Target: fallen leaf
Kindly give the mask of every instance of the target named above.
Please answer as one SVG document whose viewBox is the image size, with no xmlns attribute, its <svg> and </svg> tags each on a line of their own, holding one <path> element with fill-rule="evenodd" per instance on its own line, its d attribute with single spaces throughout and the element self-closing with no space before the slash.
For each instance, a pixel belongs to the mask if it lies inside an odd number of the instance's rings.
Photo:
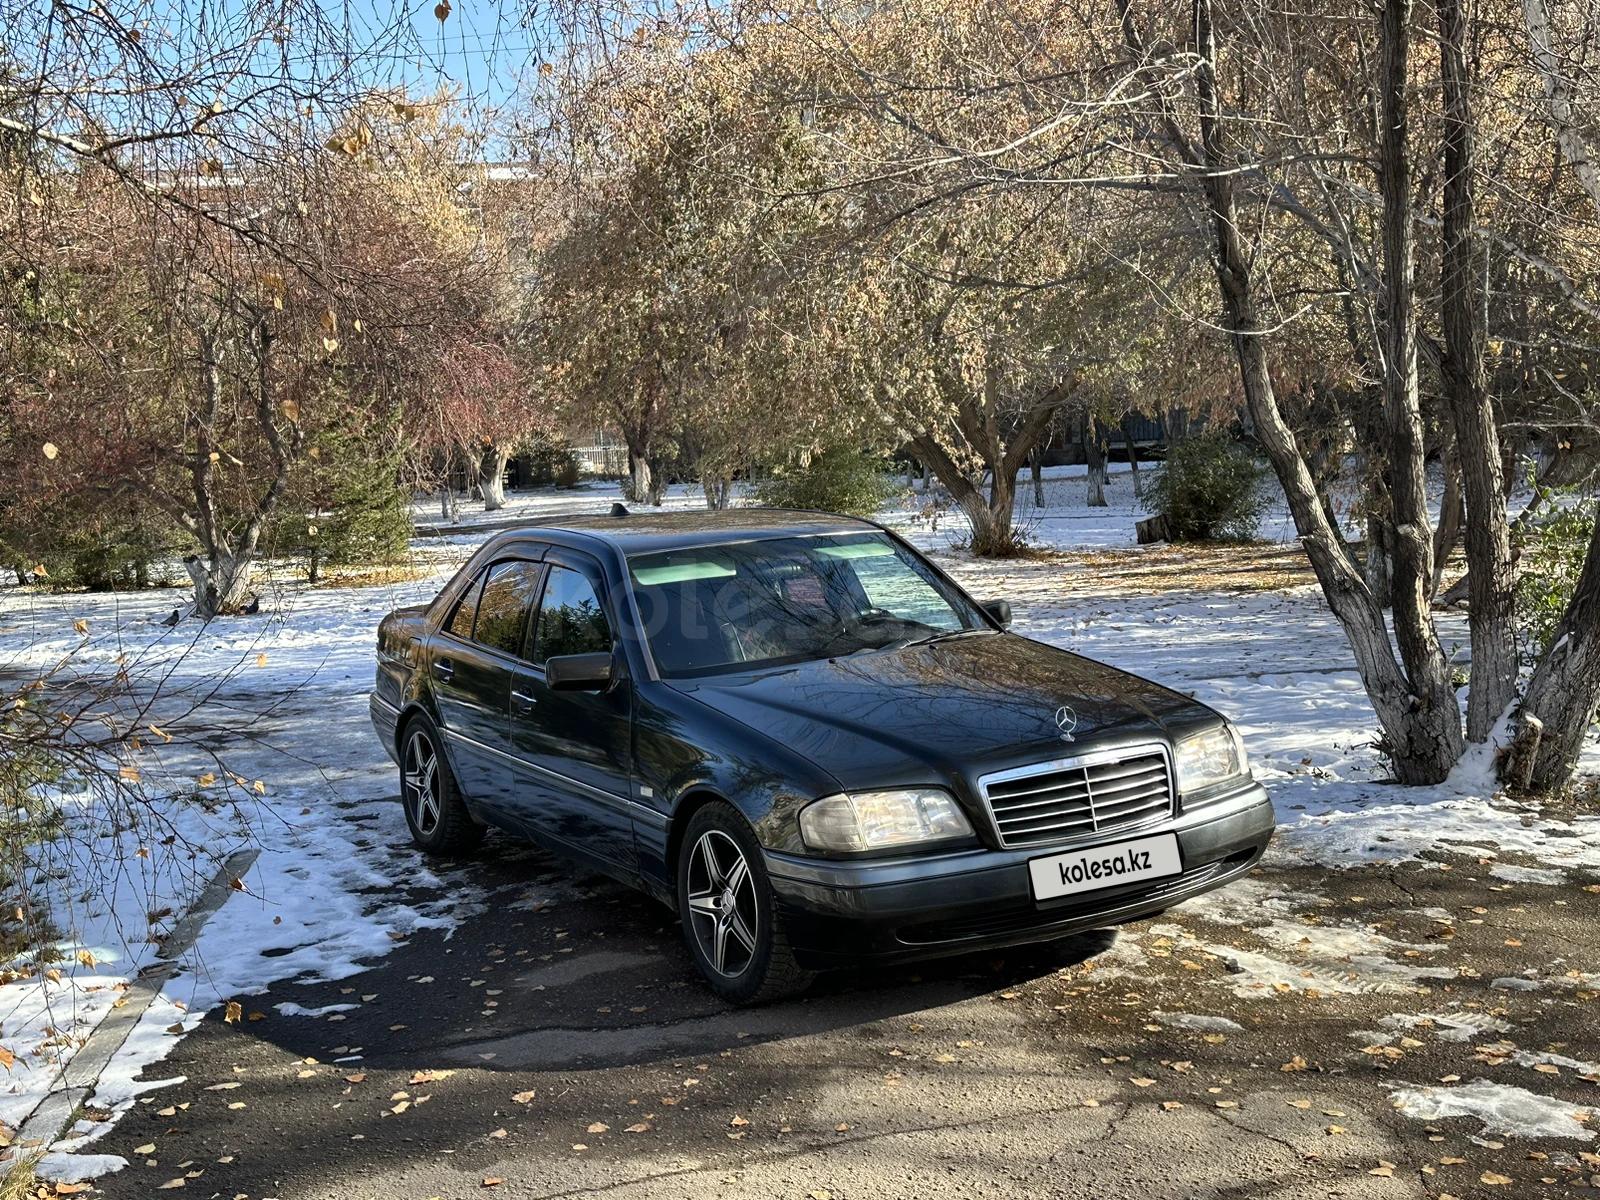
<svg viewBox="0 0 1600 1200">
<path fill-rule="evenodd" d="M 650 1131 L 652 1127 L 648 1122 L 639 1122 L 625 1128 L 624 1133 L 640 1134 Z"/>
<path fill-rule="evenodd" d="M 1492 1171 L 1485 1171 L 1480 1177 L 1480 1183 L 1490 1186 L 1502 1186 L 1509 1185 L 1514 1182 L 1511 1177 Z"/>
<path fill-rule="evenodd" d="M 527 1104 L 532 1102 L 536 1095 L 534 1089 L 521 1092 L 512 1095 L 513 1101 L 522 1104 Z"/>
<path fill-rule="evenodd" d="M 482 1188 L 492 1188 L 501 1185 L 505 1180 L 500 1177 L 488 1176 L 483 1178 L 481 1185 Z"/>
<path fill-rule="evenodd" d="M 147 1157 L 155 1153 L 156 1147 L 154 1143 L 147 1143 L 134 1149 L 133 1153 L 142 1157 Z"/>
<path fill-rule="evenodd" d="M 592 1134 L 600 1134 L 609 1131 L 609 1125 L 602 1122 L 593 1122 L 586 1128 L 586 1132 Z"/>
<path fill-rule="evenodd" d="M 238 1002 L 234 1001 L 228 1001 L 226 1005 L 224 1018 L 225 1022 L 231 1024 L 239 1022 L 243 1015 L 242 1005 Z"/>
</svg>

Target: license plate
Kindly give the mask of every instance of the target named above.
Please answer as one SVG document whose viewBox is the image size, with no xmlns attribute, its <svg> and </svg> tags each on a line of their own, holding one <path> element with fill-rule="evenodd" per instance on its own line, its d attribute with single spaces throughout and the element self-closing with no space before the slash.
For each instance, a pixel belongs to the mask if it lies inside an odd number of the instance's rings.
<svg viewBox="0 0 1600 1200">
<path fill-rule="evenodd" d="M 1176 834 L 1167 833 L 1034 859 L 1028 862 L 1034 899 L 1042 900 L 1156 879 L 1181 873 L 1181 859 Z"/>
</svg>

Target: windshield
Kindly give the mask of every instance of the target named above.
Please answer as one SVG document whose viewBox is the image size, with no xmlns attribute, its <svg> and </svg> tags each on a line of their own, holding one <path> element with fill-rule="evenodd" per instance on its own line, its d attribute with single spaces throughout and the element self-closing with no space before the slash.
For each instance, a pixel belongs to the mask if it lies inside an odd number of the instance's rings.
<svg viewBox="0 0 1600 1200">
<path fill-rule="evenodd" d="M 883 533 L 793 537 L 629 556 L 630 572 L 645 631 L 658 671 L 669 678 L 848 655 L 912 644 L 941 636 L 990 628 L 976 608 L 913 553 Z"/>
</svg>

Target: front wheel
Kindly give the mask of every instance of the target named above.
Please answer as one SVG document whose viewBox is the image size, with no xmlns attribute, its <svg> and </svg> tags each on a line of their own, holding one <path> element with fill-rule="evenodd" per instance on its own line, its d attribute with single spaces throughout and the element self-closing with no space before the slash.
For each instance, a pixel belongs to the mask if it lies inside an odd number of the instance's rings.
<svg viewBox="0 0 1600 1200">
<path fill-rule="evenodd" d="M 759 845 L 744 819 L 728 805 L 718 802 L 699 809 L 692 817 L 679 856 L 677 875 L 678 905 L 686 941 L 697 966 L 714 992 L 735 1004 L 757 1004 L 798 993 L 810 984 L 815 975 L 797 965 L 776 912 L 774 895 Z"/>
<path fill-rule="evenodd" d="M 426 852 L 440 855 L 463 853 L 476 847 L 483 838 L 483 827 L 474 822 L 467 810 L 449 765 L 442 751 L 441 739 L 431 721 L 419 715 L 408 724 L 403 737 L 400 768 L 402 801 L 408 826 L 415 844 Z"/>
</svg>

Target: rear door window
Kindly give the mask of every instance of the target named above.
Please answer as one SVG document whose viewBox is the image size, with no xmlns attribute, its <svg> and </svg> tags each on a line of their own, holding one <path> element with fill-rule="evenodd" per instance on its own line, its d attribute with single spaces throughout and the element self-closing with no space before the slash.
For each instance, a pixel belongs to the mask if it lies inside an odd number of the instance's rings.
<svg viewBox="0 0 1600 1200">
<path fill-rule="evenodd" d="M 514 560 L 496 563 L 490 569 L 478 603 L 473 639 L 486 647 L 514 656 L 521 654 L 528 614 L 537 595 L 540 567 L 536 563 Z"/>
</svg>

